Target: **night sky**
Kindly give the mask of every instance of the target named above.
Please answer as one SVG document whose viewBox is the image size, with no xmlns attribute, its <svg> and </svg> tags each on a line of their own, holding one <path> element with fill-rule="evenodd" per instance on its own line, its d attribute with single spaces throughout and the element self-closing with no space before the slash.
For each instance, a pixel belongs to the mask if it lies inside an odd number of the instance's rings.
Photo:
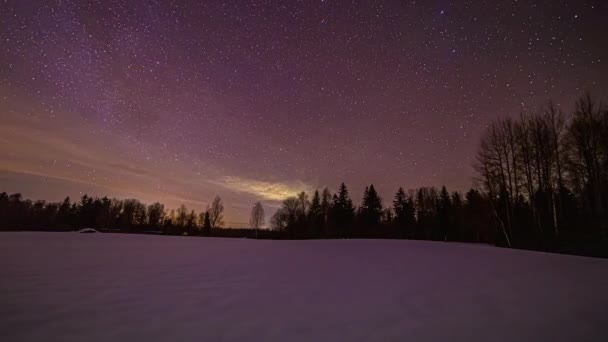
<svg viewBox="0 0 608 342">
<path fill-rule="evenodd" d="M 182 204 L 199 211 L 218 193 L 226 203 L 226 226 L 245 226 L 253 201 L 262 200 L 269 218 L 280 199 L 297 192 L 327 186 L 333 191 L 344 180 L 358 204 L 364 186 L 373 183 L 387 204 L 398 187 L 446 186 L 451 190 L 464 190 L 473 184 L 472 164 L 482 129 L 495 118 L 533 111 L 550 99 L 569 112 L 576 98 L 586 91 L 608 100 L 608 1 L 154 1 L 134 0 L 64 1 L 1 0 L 0 7 L 0 191 L 21 192 L 28 198 L 55 200 L 87 194 L 138 198 L 145 202 L 160 201 L 173 208 Z"/>
</svg>

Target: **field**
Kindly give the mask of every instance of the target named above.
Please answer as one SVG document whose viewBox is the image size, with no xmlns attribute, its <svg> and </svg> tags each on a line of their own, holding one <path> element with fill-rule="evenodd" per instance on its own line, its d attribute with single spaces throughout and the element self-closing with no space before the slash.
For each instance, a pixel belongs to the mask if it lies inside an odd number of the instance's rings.
<svg viewBox="0 0 608 342">
<path fill-rule="evenodd" d="M 608 341 L 608 260 L 503 249 L 489 246 L 435 242 L 372 240 L 284 241 L 105 234 L 51 233 L 1 233 L 0 238 L 0 336 L 5 341 L 406 341 Z"/>
</svg>

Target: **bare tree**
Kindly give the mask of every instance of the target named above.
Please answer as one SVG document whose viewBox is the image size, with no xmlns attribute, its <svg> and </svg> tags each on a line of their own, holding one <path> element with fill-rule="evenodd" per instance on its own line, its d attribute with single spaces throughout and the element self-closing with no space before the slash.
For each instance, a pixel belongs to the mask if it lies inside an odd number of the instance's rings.
<svg viewBox="0 0 608 342">
<path fill-rule="evenodd" d="M 302 191 L 302 192 L 298 194 L 299 209 L 303 215 L 304 214 L 307 212 L 308 207 L 310 203 L 308 199 L 308 195 L 306 192 Z"/>
<path fill-rule="evenodd" d="M 292 196 L 287 198 L 283 201 L 282 205 L 273 216 L 271 219 L 271 225 L 273 229 L 281 231 L 285 231 L 292 236 L 295 232 L 298 221 L 302 214 L 301 209 L 301 201 L 296 197 Z"/>
<path fill-rule="evenodd" d="M 185 205 L 182 204 L 177 210 L 177 215 L 176 219 L 177 225 L 181 227 L 185 227 L 187 222 L 188 211 Z"/>
<path fill-rule="evenodd" d="M 521 113 L 519 123 L 516 130 L 518 145 L 518 152 L 521 163 L 522 173 L 525 175 L 524 182 L 529 202 L 534 205 L 535 192 L 534 171 L 532 140 L 530 137 L 530 131 L 531 122 L 530 118 L 526 117 Z M 531 204 L 532 214 L 537 233 L 541 230 L 539 218 L 537 213 L 536 206 Z"/>
<path fill-rule="evenodd" d="M 210 219 L 211 228 L 215 229 L 220 228 L 223 224 L 223 215 L 224 207 L 221 198 L 218 196 L 216 196 L 213 201 L 211 206 L 208 210 Z"/>
<path fill-rule="evenodd" d="M 271 228 L 278 231 L 286 231 L 289 223 L 288 214 L 284 208 L 279 208 L 271 218 Z"/>
<path fill-rule="evenodd" d="M 288 215 L 288 219 L 290 224 L 290 228 L 293 228 L 300 212 L 301 212 L 301 203 L 299 199 L 295 197 L 289 197 L 283 201 L 283 207 Z"/>
<path fill-rule="evenodd" d="M 152 204 L 148 206 L 147 210 L 148 224 L 152 227 L 158 227 L 163 224 L 163 219 L 165 215 L 165 212 L 164 205 L 157 202 Z"/>
<path fill-rule="evenodd" d="M 606 216 L 606 207 L 608 207 L 608 191 L 606 191 L 608 182 L 608 150 L 607 146 L 608 124 L 608 112 L 602 104 L 593 99 L 591 95 L 587 94 L 576 103 L 574 115 L 568 129 L 570 175 L 575 188 L 577 188 L 588 214 L 599 227 L 604 237 L 608 234 L 608 226 Z"/>
<path fill-rule="evenodd" d="M 259 201 L 254 204 L 251 212 L 250 223 L 251 227 L 257 230 L 263 226 L 265 222 L 265 217 L 264 209 L 261 203 Z"/>
<path fill-rule="evenodd" d="M 555 237 L 559 235 L 558 220 L 562 213 L 561 196 L 564 188 L 563 177 L 563 158 L 562 154 L 563 138 L 565 130 L 565 120 L 563 112 L 561 110 L 557 110 L 552 102 L 549 102 L 544 112 L 544 117 L 550 134 L 552 151 L 552 158 L 556 174 L 557 182 L 555 190 L 553 184 L 556 181 L 552 181 L 549 190 L 551 195 L 550 198 L 553 224 Z M 557 200 L 555 197 L 556 189 L 558 194 Z"/>
<path fill-rule="evenodd" d="M 492 206 L 492 210 L 496 219 L 499 224 L 508 246 L 510 247 L 510 214 L 508 188 L 504 162 L 508 157 L 510 149 L 502 149 L 502 136 L 499 124 L 493 123 L 482 139 L 476 158 L 476 162 L 474 166 L 480 177 L 480 181 L 484 186 L 487 192 L 489 202 Z M 505 206 L 505 212 L 507 223 L 506 227 L 498 212 L 497 206 L 493 204 L 502 198 Z M 507 154 L 503 154 L 506 150 Z"/>
</svg>

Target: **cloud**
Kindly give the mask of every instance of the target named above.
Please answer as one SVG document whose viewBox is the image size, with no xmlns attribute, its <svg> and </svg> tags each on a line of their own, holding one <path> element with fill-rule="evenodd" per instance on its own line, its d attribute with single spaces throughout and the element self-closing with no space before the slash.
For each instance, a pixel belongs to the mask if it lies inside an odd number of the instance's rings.
<svg viewBox="0 0 608 342">
<path fill-rule="evenodd" d="M 293 196 L 302 191 L 310 191 L 313 187 L 300 181 L 288 182 L 272 182 L 255 180 L 231 176 L 225 176 L 214 182 L 215 183 L 236 192 L 247 193 L 266 200 L 273 201 L 280 201 L 290 196 Z"/>
<path fill-rule="evenodd" d="M 35 108 L 26 108 L 27 103 L 13 102 L 17 109 L 4 108 L 4 104 L 0 103 L 0 182 L 0 188 L 8 187 L 17 191 L 29 191 L 28 197 L 48 199 L 79 196 L 83 192 L 95 196 L 108 196 L 122 198 L 137 198 L 148 203 L 159 201 L 171 208 L 184 204 L 195 210 L 203 210 L 216 193 L 220 195 L 227 205 L 226 221 L 235 222 L 246 222 L 253 200 L 264 200 L 266 205 L 272 208 L 279 205 L 282 200 L 303 191 L 309 191 L 312 187 L 301 181 L 264 181 L 247 177 L 225 176 L 226 170 L 195 156 L 173 161 L 172 154 L 151 143 L 146 145 L 148 154 L 142 154 L 139 146 L 114 132 L 100 131 L 74 113 L 56 113 L 57 117 L 50 121 L 41 114 L 27 115 L 22 113 L 42 113 Z M 42 180 L 43 186 L 28 187 L 29 178 Z M 198 165 L 205 165 L 204 170 Z"/>
</svg>

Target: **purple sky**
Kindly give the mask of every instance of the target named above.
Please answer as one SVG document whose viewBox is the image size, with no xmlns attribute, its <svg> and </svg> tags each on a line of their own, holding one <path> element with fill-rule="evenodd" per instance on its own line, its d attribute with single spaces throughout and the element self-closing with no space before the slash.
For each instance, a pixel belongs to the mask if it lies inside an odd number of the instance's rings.
<svg viewBox="0 0 608 342">
<path fill-rule="evenodd" d="M 358 203 L 364 186 L 373 182 L 387 204 L 399 186 L 445 185 L 451 190 L 464 190 L 472 184 L 472 162 L 481 132 L 492 119 L 535 110 L 550 98 L 569 112 L 576 97 L 587 91 L 608 100 L 608 3 L 604 1 L 480 1 L 280 1 L 54 1 L 4 0 L 0 8 L 0 191 L 21 192 L 28 197 L 55 200 L 83 193 L 138 198 L 146 202 L 161 201 L 173 208 L 183 204 L 201 211 L 217 193 L 225 200 L 227 226 L 244 225 L 254 201 L 262 200 L 270 215 L 280 199 L 300 191 L 329 186 L 333 191 L 344 180 Z"/>
</svg>

